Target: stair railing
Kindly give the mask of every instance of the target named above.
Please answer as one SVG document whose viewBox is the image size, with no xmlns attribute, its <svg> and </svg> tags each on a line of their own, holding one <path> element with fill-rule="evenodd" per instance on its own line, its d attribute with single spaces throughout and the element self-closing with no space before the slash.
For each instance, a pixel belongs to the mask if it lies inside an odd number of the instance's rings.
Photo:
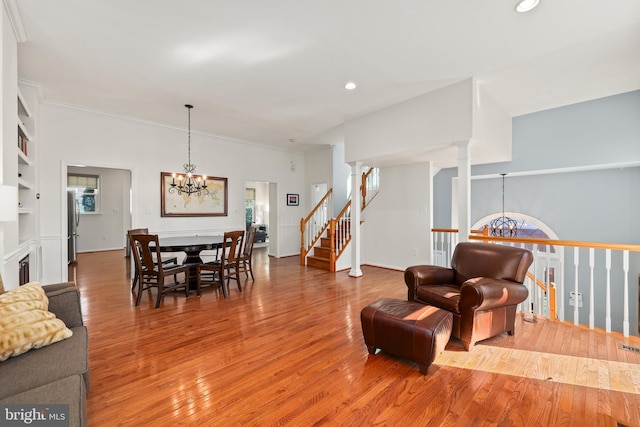
<svg viewBox="0 0 640 427">
<path fill-rule="evenodd" d="M 565 303 L 567 299 L 572 307 L 573 319 L 571 323 L 586 326 L 591 329 L 600 329 L 608 333 L 617 332 L 628 338 L 631 325 L 629 314 L 630 299 L 629 294 L 630 257 L 633 253 L 637 264 L 640 245 L 527 238 L 510 238 L 472 234 L 467 239 L 527 248 L 533 251 L 534 260 L 525 283 L 529 290 L 529 298 L 522 304 L 526 313 L 564 322 L 569 322 L 570 312 L 565 316 Z M 457 238 L 446 234 L 457 234 L 458 230 L 433 229 L 434 256 L 448 263 Z M 549 278 L 550 256 L 554 247 L 563 247 L 573 252 L 573 257 L 569 256 L 563 258 L 553 280 Z M 588 306 L 581 310 L 579 297 L 582 292 L 585 296 L 584 301 Z M 614 298 L 620 308 L 614 314 L 612 305 Z M 536 270 L 546 270 L 545 277 L 536 276 Z M 572 258 L 572 265 L 565 268 L 564 263 Z M 540 286 L 538 282 L 547 283 L 546 289 Z M 435 252 L 442 251 L 439 258 Z M 640 332 L 640 319 L 638 319 L 638 329 Z M 573 294 L 573 298 L 567 298 L 568 294 Z"/>
<path fill-rule="evenodd" d="M 362 210 L 364 210 L 378 193 L 379 191 L 379 168 L 370 167 L 367 171 L 362 174 L 362 182 L 361 186 L 362 200 Z"/>
<path fill-rule="evenodd" d="M 335 219 L 330 219 L 329 233 L 329 237 L 331 241 L 330 270 L 335 272 L 336 266 L 336 261 L 341 255 L 351 240 L 351 201 L 349 201 Z"/>
<path fill-rule="evenodd" d="M 322 235 L 329 226 L 329 206 L 332 200 L 332 187 L 312 210 L 306 218 L 302 218 L 300 227 L 301 231 L 301 236 L 300 265 L 306 265 L 306 257 L 311 250 Z"/>
<path fill-rule="evenodd" d="M 328 236 L 331 240 L 331 249 L 330 270 L 335 271 L 336 261 L 344 251 L 351 240 L 351 201 L 349 200 L 335 219 L 328 219 L 328 206 L 332 200 L 332 188 L 327 193 L 306 218 L 301 219 L 301 238 L 300 265 L 306 265 L 306 258 L 326 230 L 329 230 Z M 373 167 L 362 173 L 362 182 L 360 188 L 362 200 L 362 210 L 371 203 L 379 191 L 379 169 Z"/>
</svg>

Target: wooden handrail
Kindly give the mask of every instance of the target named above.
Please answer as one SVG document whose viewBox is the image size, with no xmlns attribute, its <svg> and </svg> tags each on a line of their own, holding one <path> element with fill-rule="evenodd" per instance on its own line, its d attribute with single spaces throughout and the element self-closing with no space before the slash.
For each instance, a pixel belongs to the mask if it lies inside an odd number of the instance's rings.
<svg viewBox="0 0 640 427">
<path fill-rule="evenodd" d="M 336 221 L 337 220 L 343 216 L 344 216 L 347 211 L 351 205 L 351 200 L 349 200 L 345 205 L 344 207 L 336 217 Z"/>
<path fill-rule="evenodd" d="M 305 232 L 306 226 L 313 216 L 323 205 L 326 201 L 332 194 L 333 189 L 331 187 L 325 195 L 317 204 L 311 211 L 307 217 L 301 219 L 300 224 L 301 237 L 300 262 L 301 266 L 306 264 L 306 257 L 320 237 L 324 231 L 328 228 L 329 224 L 328 220 L 320 230 L 312 239 L 308 247 L 305 244 Z"/>
<path fill-rule="evenodd" d="M 457 233 L 460 231 L 457 229 L 435 228 L 434 228 L 430 231 L 435 232 L 444 232 Z M 482 234 L 484 233 L 484 229 L 473 229 L 469 231 L 471 232 L 469 233 L 476 234 Z"/>
<path fill-rule="evenodd" d="M 330 248 L 330 271 L 335 272 L 336 270 L 336 260 L 340 257 L 351 240 L 351 233 L 349 228 L 348 233 L 341 232 L 339 235 L 337 232 L 337 224 L 344 223 L 343 218 L 346 214 L 351 206 L 351 200 L 349 200 L 335 219 L 331 219 L 329 228 Z M 350 227 L 350 223 L 346 226 Z M 344 228 L 340 229 L 344 230 Z"/>
<path fill-rule="evenodd" d="M 473 235 L 474 234 L 481 234 L 485 231 L 483 229 L 479 230 L 471 230 L 472 235 L 468 235 L 469 240 L 494 241 L 533 244 L 554 245 L 563 246 L 570 246 L 586 248 L 605 249 L 640 252 L 640 245 L 599 242 L 590 242 L 566 240 L 558 240 L 534 238 L 504 237 L 481 235 Z M 459 229 L 432 228 L 431 232 L 443 232 L 458 233 Z"/>
<path fill-rule="evenodd" d="M 316 211 L 320 209 L 320 208 L 332 193 L 333 189 L 331 187 L 327 192 L 326 194 L 317 204 L 311 211 L 309 215 L 306 216 L 308 217 L 303 218 L 302 222 L 304 223 L 308 222 Z"/>
<path fill-rule="evenodd" d="M 626 251 L 640 252 L 640 245 L 597 242 L 586 242 L 582 241 L 560 240 L 545 239 L 533 238 L 513 238 L 489 236 L 476 236 L 470 235 L 468 239 L 473 240 L 508 242 L 529 244 L 538 245 L 536 244 L 579 247 L 583 248 L 606 249 Z"/>
<path fill-rule="evenodd" d="M 547 291 L 547 286 L 542 282 L 536 278 L 535 277 L 532 273 L 528 272 L 527 272 L 526 276 L 530 279 L 534 281 L 538 287 L 539 287 L 545 291 Z"/>
</svg>

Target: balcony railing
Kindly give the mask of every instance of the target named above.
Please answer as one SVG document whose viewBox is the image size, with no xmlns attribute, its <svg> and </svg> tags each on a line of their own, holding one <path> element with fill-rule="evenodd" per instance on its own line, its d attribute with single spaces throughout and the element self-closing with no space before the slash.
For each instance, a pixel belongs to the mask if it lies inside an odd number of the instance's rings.
<svg viewBox="0 0 640 427">
<path fill-rule="evenodd" d="M 473 230 L 468 240 L 523 247 L 531 250 L 535 259 L 529 270 L 525 284 L 529 291 L 529 298 L 521 304 L 520 310 L 532 319 L 539 316 L 559 321 L 571 321 L 576 325 L 583 325 L 593 329 L 602 329 L 609 333 L 618 331 L 628 338 L 630 331 L 630 316 L 629 281 L 630 265 L 640 266 L 640 245 L 524 238 L 512 238 L 488 236 L 486 230 Z M 434 264 L 448 266 L 455 247 L 459 240 L 457 229 L 432 229 Z M 634 336 L 640 332 L 640 315 L 637 328 L 634 324 Z M 566 310 L 567 301 L 570 309 Z"/>
</svg>

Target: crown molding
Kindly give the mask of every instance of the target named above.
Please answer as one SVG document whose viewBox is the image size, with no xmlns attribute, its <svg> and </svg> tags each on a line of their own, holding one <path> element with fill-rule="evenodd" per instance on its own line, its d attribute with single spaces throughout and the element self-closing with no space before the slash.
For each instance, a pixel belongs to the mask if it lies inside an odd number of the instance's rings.
<svg viewBox="0 0 640 427">
<path fill-rule="evenodd" d="M 18 5 L 17 0 L 4 0 L 4 4 L 15 35 L 18 43 L 22 43 L 27 41 L 28 39 L 21 15 L 19 9 Z"/>
</svg>

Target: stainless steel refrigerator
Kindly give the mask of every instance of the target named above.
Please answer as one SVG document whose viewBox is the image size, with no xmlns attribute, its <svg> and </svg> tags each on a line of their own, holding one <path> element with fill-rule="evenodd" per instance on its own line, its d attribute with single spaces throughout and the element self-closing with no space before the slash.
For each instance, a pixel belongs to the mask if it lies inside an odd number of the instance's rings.
<svg viewBox="0 0 640 427">
<path fill-rule="evenodd" d="M 67 204 L 68 220 L 67 229 L 68 251 L 68 263 L 71 264 L 76 262 L 77 246 L 77 240 L 78 236 L 77 231 L 80 217 L 79 212 L 79 208 L 74 192 L 67 192 Z"/>
</svg>

